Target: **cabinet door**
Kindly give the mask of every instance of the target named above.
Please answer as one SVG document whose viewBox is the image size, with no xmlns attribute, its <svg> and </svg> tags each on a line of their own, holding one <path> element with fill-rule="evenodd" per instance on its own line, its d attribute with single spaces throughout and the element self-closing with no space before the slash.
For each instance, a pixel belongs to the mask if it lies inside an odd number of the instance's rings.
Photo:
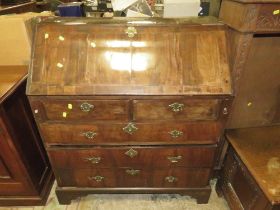
<svg viewBox="0 0 280 210">
<path fill-rule="evenodd" d="M 21 195 L 33 195 L 32 191 L 30 190 L 30 186 L 27 181 L 28 177 L 23 165 L 20 165 L 21 161 L 11 139 L 11 137 L 8 132 L 3 122 L 3 120 L 0 116 L 0 196 Z"/>
</svg>

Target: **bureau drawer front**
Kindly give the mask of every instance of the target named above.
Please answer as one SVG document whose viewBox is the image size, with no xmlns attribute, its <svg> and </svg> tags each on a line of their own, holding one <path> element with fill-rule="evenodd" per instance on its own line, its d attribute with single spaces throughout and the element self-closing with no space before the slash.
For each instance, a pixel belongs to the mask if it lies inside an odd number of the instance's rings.
<svg viewBox="0 0 280 210">
<path fill-rule="evenodd" d="M 187 100 L 134 100 L 133 103 L 134 116 L 134 120 L 177 120 L 197 121 L 200 120 L 216 120 L 218 119 L 220 100 L 216 99 L 191 99 Z"/>
<path fill-rule="evenodd" d="M 109 120 L 124 121 L 129 119 L 129 100 L 67 100 L 47 99 L 45 100 L 31 100 L 31 104 L 34 114 L 35 118 L 39 121 L 68 121 L 82 121 L 105 120 Z"/>
<path fill-rule="evenodd" d="M 73 168 L 77 169 L 96 168 L 126 167 L 132 167 L 153 168 L 176 167 L 212 167 L 216 150 L 216 146 L 189 146 L 187 147 L 140 147 L 104 148 L 83 149 L 79 149 L 49 150 L 48 153 L 51 161 L 54 168 L 60 168 L 65 169 Z"/>
<path fill-rule="evenodd" d="M 109 169 L 87 169 L 75 170 L 77 169 L 69 170 L 55 170 L 58 181 L 58 186 L 71 187 L 100 187 L 104 188 L 115 187 L 121 188 L 122 187 L 167 187 L 165 188 L 174 187 L 206 187 L 209 183 L 209 178 L 211 170 L 206 168 L 202 169 L 157 169 L 152 171 L 136 168 L 113 168 Z"/>
<path fill-rule="evenodd" d="M 94 145 L 101 144 L 113 144 L 120 143 L 135 144 L 133 143 L 158 144 L 162 143 L 169 144 L 209 144 L 216 143 L 220 134 L 221 127 L 218 122 L 203 122 L 199 123 L 116 123 L 84 124 L 80 125 L 76 124 L 52 124 L 46 123 L 40 124 L 40 128 L 46 142 L 50 144 L 90 144 Z"/>
</svg>

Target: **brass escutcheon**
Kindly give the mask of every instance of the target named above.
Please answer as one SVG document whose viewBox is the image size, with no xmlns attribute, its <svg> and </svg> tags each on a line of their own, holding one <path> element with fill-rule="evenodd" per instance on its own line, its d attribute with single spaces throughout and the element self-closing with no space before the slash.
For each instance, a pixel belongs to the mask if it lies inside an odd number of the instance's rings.
<svg viewBox="0 0 280 210">
<path fill-rule="evenodd" d="M 95 106 L 86 102 L 85 102 L 80 105 L 80 109 L 84 112 L 90 112 L 94 107 Z"/>
<path fill-rule="evenodd" d="M 169 106 L 172 110 L 174 112 L 179 112 L 183 110 L 184 106 L 184 104 L 181 104 L 176 102 L 174 103 L 169 105 Z"/>
<path fill-rule="evenodd" d="M 138 175 L 140 172 L 140 170 L 131 169 L 127 169 L 126 172 L 128 174 L 132 176 Z"/>
<path fill-rule="evenodd" d="M 125 155 L 129 156 L 131 158 L 135 157 L 136 155 L 137 157 L 138 152 L 135 150 L 131 148 L 130 150 L 129 148 L 129 150 L 125 152 Z"/>
<path fill-rule="evenodd" d="M 175 163 L 180 162 L 178 161 L 182 159 L 182 158 L 181 154 L 180 156 L 168 156 L 167 158 L 171 163 Z"/>
<path fill-rule="evenodd" d="M 123 132 L 124 131 L 129 134 L 131 135 L 136 131 L 139 129 L 132 123 L 128 123 L 128 125 L 127 126 L 123 128 Z"/>
<path fill-rule="evenodd" d="M 125 32 L 128 36 L 129 38 L 133 38 L 137 33 L 137 31 L 135 27 L 128 27 L 125 31 Z"/>
<path fill-rule="evenodd" d="M 226 115 L 228 114 L 228 111 L 226 107 L 223 109 L 223 114 Z"/>
<path fill-rule="evenodd" d="M 171 136 L 173 138 L 177 138 L 183 135 L 183 132 L 177 130 L 173 130 L 173 131 L 168 132 Z"/>
<path fill-rule="evenodd" d="M 95 180 L 96 182 L 100 182 L 106 177 L 100 176 L 96 176 L 92 177 L 88 177 L 89 180 Z"/>
<path fill-rule="evenodd" d="M 88 131 L 83 133 L 82 134 L 82 135 L 89 139 L 93 139 L 97 134 L 96 132 Z"/>
<path fill-rule="evenodd" d="M 86 160 L 84 161 L 88 161 L 92 163 L 92 164 L 96 164 L 100 163 L 101 159 L 101 157 L 89 157 L 84 159 Z"/>
<path fill-rule="evenodd" d="M 171 176 L 167 176 L 166 178 L 165 176 L 165 181 L 170 182 L 168 183 L 173 183 L 177 181 L 178 180 L 177 177 Z"/>
</svg>

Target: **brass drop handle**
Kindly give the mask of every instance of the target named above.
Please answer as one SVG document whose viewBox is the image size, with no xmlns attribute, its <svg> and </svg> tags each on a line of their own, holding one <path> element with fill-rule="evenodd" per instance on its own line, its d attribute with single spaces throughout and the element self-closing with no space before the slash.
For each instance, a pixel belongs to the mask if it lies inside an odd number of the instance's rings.
<svg viewBox="0 0 280 210">
<path fill-rule="evenodd" d="M 88 139 L 93 139 L 97 134 L 97 133 L 92 131 L 88 131 L 83 133 L 82 132 L 82 136 L 86 137 Z"/>
<path fill-rule="evenodd" d="M 183 136 L 183 132 L 182 131 L 174 130 L 169 132 L 168 132 L 171 136 L 173 138 L 177 138 L 181 136 Z"/>
<path fill-rule="evenodd" d="M 0 176 L 0 179 L 10 179 L 12 177 L 8 176 Z"/>
<path fill-rule="evenodd" d="M 168 156 L 167 158 L 171 163 L 175 163 L 179 162 L 180 159 L 181 161 L 182 157 L 181 155 L 178 156 Z"/>
<path fill-rule="evenodd" d="M 171 176 L 167 176 L 166 178 L 165 176 L 165 181 L 170 182 L 168 183 L 173 183 L 177 181 L 179 179 L 177 177 Z"/>
<path fill-rule="evenodd" d="M 138 155 L 138 152 L 135 150 L 131 148 L 132 149 L 130 149 L 124 153 L 126 154 L 124 155 L 130 156 L 128 157 L 132 158 Z"/>
<path fill-rule="evenodd" d="M 123 128 L 123 131 L 131 135 L 139 129 L 132 123 L 128 123 L 128 125 Z"/>
<path fill-rule="evenodd" d="M 184 104 L 179 103 L 175 102 L 175 103 L 169 105 L 169 106 L 173 112 L 178 112 L 183 111 L 184 105 Z"/>
<path fill-rule="evenodd" d="M 92 164 L 96 164 L 100 163 L 101 159 L 101 157 L 89 157 L 84 159 L 86 160 L 84 161 L 88 161 L 92 163 Z"/>
<path fill-rule="evenodd" d="M 140 170 L 132 169 L 128 169 L 127 168 L 126 173 L 132 176 L 138 175 L 140 172 Z"/>
<path fill-rule="evenodd" d="M 125 32 L 128 36 L 129 38 L 133 38 L 137 33 L 137 31 L 135 27 L 128 27 L 125 31 Z"/>
<path fill-rule="evenodd" d="M 86 102 L 85 102 L 81 104 L 80 107 L 81 111 L 86 112 L 90 112 L 94 107 L 95 106 Z"/>
<path fill-rule="evenodd" d="M 100 176 L 96 176 L 92 177 L 88 177 L 89 180 L 93 180 L 97 182 L 99 182 L 104 181 L 102 180 L 106 177 Z"/>
</svg>

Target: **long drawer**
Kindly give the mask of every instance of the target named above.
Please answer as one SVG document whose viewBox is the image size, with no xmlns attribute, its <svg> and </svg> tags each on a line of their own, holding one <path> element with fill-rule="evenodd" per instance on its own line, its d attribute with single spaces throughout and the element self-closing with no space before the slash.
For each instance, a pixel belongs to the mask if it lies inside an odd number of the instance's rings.
<svg viewBox="0 0 280 210">
<path fill-rule="evenodd" d="M 59 186 L 68 187 L 100 187 L 104 188 L 108 187 L 119 187 L 117 188 L 126 187 L 160 187 L 165 188 L 178 187 L 182 188 L 187 187 L 203 187 L 209 185 L 209 178 L 211 170 L 207 168 L 199 169 L 163 169 L 147 170 L 139 168 L 112 168 L 110 169 L 81 169 L 65 170 L 55 169 L 56 176 Z"/>
<path fill-rule="evenodd" d="M 48 150 L 49 157 L 52 163 L 52 166 L 56 168 L 66 169 L 73 168 L 77 169 L 96 168 L 127 167 L 134 167 L 136 166 L 144 168 L 153 168 L 176 167 L 212 167 L 216 148 L 216 146 L 202 146 L 166 147 L 109 147 L 85 149 L 52 149 Z"/>
<path fill-rule="evenodd" d="M 43 134 L 45 142 L 51 144 L 89 144 L 94 145 L 103 144 L 101 145 L 110 144 L 115 144 L 119 143 L 126 144 L 181 144 L 212 144 L 217 142 L 220 134 L 221 126 L 219 122 L 181 123 L 161 122 L 163 123 L 128 123 L 105 123 L 83 124 L 69 124 L 43 123 L 39 124 L 42 135 Z"/>
</svg>

